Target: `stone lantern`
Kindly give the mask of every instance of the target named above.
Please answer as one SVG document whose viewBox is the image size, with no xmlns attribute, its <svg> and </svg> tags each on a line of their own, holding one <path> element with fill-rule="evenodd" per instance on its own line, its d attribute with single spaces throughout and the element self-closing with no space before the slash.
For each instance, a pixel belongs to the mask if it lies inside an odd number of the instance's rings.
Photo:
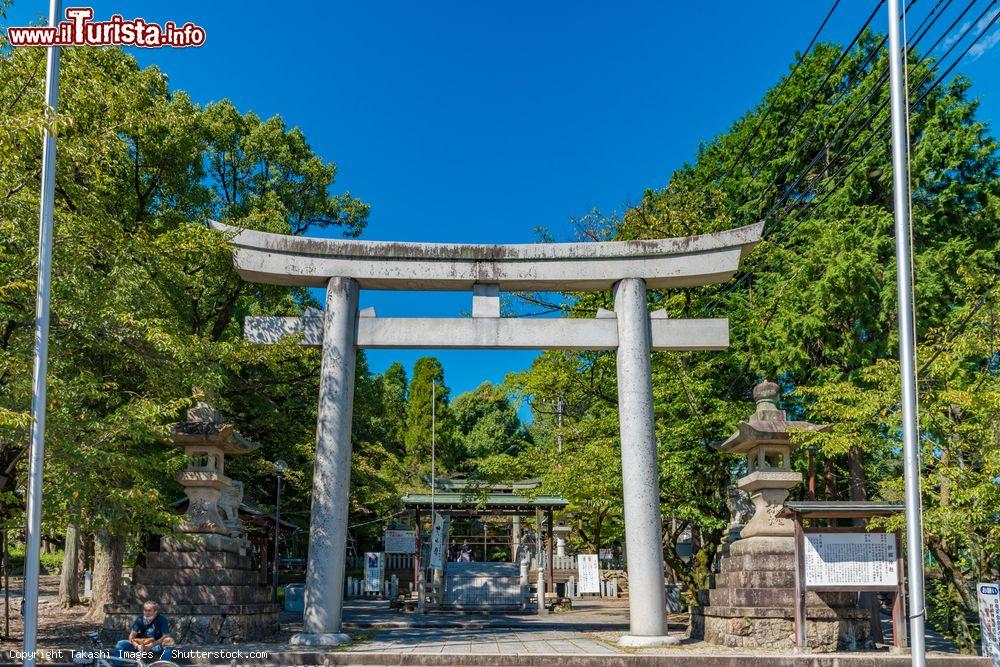
<svg viewBox="0 0 1000 667">
<path fill-rule="evenodd" d="M 690 635 L 712 643 L 737 648 L 762 648 L 785 649 L 794 647 L 794 593 L 795 559 L 793 522 L 779 517 L 789 490 L 802 480 L 802 474 L 791 471 L 790 458 L 798 443 L 793 441 L 795 433 L 824 431 L 830 427 L 787 419 L 785 412 L 777 408 L 779 391 L 777 383 L 765 381 L 754 387 L 755 413 L 748 419 L 739 423 L 737 431 L 719 446 L 720 451 L 746 455 L 749 472 L 737 482 L 738 488 L 749 494 L 755 510 L 740 532 L 740 537 L 724 549 L 711 589 L 698 592 L 698 605 L 692 607 Z M 868 638 L 868 611 L 858 607 L 856 593 L 834 592 L 810 592 L 806 598 L 809 634 L 806 641 L 811 649 L 830 651 L 861 646 Z M 734 501 L 734 525 L 738 524 L 744 513 Z"/>
<path fill-rule="evenodd" d="M 552 530 L 555 541 L 555 557 L 565 557 L 565 549 L 566 539 L 572 530 L 564 518 L 560 518 L 555 523 Z"/>
<path fill-rule="evenodd" d="M 180 527 L 181 537 L 165 536 L 160 538 L 160 550 L 147 553 L 144 567 L 136 567 L 133 572 L 130 601 L 105 605 L 104 638 L 119 638 L 130 626 L 145 600 L 157 600 L 162 612 L 171 618 L 171 636 L 180 643 L 193 645 L 238 643 L 272 636 L 279 628 L 280 605 L 272 601 L 273 594 L 269 579 L 247 552 L 247 532 L 239 517 L 239 507 L 243 497 L 243 484 L 224 475 L 225 456 L 251 452 L 259 446 L 242 437 L 208 404 L 201 402 L 188 411 L 186 420 L 172 426 L 167 445 L 182 450 L 188 458 L 189 465 L 177 477 L 187 494 L 188 506 Z"/>
<path fill-rule="evenodd" d="M 226 477 L 224 467 L 225 455 L 239 455 L 255 450 L 258 445 L 240 436 L 231 424 L 224 423 L 218 411 L 205 403 L 200 402 L 187 413 L 188 420 L 175 424 L 171 429 L 170 446 L 183 450 L 189 461 L 188 467 L 176 476 L 188 496 L 188 506 L 180 529 L 201 546 L 223 551 L 246 552 L 245 530 L 238 516 L 238 507 L 243 495 L 243 484 Z"/>
<path fill-rule="evenodd" d="M 817 425 L 807 422 L 788 420 L 785 411 L 777 409 L 779 390 L 777 383 L 766 381 L 755 386 L 752 394 L 756 404 L 756 411 L 749 419 L 738 424 L 738 430 L 719 446 L 721 452 L 747 455 L 748 474 L 737 482 L 738 488 L 748 493 L 755 509 L 753 515 L 740 533 L 741 538 L 760 537 L 792 537 L 794 532 L 792 520 L 778 517 L 790 489 L 802 481 L 802 473 L 794 472 L 790 468 L 791 453 L 798 445 L 792 440 L 795 433 L 824 431 L 830 429 L 828 425 Z"/>
</svg>

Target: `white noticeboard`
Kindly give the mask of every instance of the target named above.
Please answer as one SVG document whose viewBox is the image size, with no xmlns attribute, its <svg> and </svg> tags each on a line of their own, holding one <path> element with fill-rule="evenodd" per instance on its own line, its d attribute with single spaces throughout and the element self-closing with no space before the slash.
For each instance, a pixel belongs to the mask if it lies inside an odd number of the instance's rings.
<svg viewBox="0 0 1000 667">
<path fill-rule="evenodd" d="M 383 575 L 383 554 L 378 552 L 367 552 L 365 555 L 365 592 L 381 592 Z"/>
<path fill-rule="evenodd" d="M 579 554 L 577 557 L 579 582 L 578 593 L 600 593 L 600 579 L 599 560 L 597 554 Z"/>
<path fill-rule="evenodd" d="M 411 554 L 415 553 L 416 547 L 416 534 L 415 530 L 401 529 L 387 529 L 384 538 L 384 553 L 391 553 Z"/>
<path fill-rule="evenodd" d="M 978 583 L 977 586 L 982 644 L 982 655 L 993 659 L 995 665 L 1000 666 L 1000 583 Z"/>
<path fill-rule="evenodd" d="M 896 536 L 892 533 L 806 533 L 804 543 L 805 588 L 833 586 L 880 586 L 888 589 L 898 585 L 899 577 L 897 569 Z"/>
</svg>

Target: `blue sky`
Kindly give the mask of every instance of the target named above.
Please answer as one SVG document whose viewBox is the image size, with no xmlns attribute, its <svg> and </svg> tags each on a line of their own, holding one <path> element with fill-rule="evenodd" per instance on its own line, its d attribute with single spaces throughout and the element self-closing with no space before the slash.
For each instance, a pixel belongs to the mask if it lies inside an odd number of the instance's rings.
<svg viewBox="0 0 1000 667">
<path fill-rule="evenodd" d="M 530 242 L 542 226 L 559 239 L 569 238 L 572 218 L 596 208 L 609 214 L 638 199 L 646 188 L 663 187 L 673 170 L 692 158 L 698 145 L 723 131 L 787 71 L 795 52 L 805 47 L 833 0 L 801 2 L 493 2 L 302 2 L 109 1 L 63 2 L 67 5 L 89 4 L 101 20 L 115 12 L 156 22 L 193 22 L 206 28 L 207 41 L 200 49 L 132 49 L 143 65 L 155 64 L 200 104 L 225 98 L 264 117 L 280 114 L 290 126 L 301 126 L 316 153 L 338 164 L 337 190 L 348 190 L 373 206 L 366 239 L 465 242 Z M 530 365 L 534 352 L 438 351 L 454 395 Z M 455 316 L 472 307 L 469 294 L 362 292 L 362 306 L 372 305 L 384 316 Z M 994 121 L 999 115 L 1000 48 L 988 48 L 961 66 L 982 98 L 981 117 Z M 870 0 L 843 0 L 822 37 L 848 42 L 875 4 Z M 368 360 L 376 373 L 397 359 L 408 365 L 428 351 L 371 351 Z M 17 26 L 47 11 L 47 2 L 16 0 L 7 24 Z M 919 22 L 934 2 L 917 0 L 910 23 Z M 1000 28 L 994 27 L 982 46 L 998 46 Z M 885 30 L 884 9 L 873 24 Z"/>
</svg>

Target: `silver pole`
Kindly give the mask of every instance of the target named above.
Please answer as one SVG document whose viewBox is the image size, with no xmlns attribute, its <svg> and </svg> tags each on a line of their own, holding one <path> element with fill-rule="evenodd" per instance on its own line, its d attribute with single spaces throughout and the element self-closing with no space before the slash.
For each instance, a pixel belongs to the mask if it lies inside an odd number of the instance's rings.
<svg viewBox="0 0 1000 667">
<path fill-rule="evenodd" d="M 272 570 L 272 602 L 278 602 L 278 578 L 279 556 L 280 518 L 281 486 L 282 476 L 283 470 L 278 470 L 276 477 L 276 505 L 275 518 L 274 541 L 274 550 Z"/>
<path fill-rule="evenodd" d="M 563 414 L 564 404 L 562 398 L 560 398 L 557 403 L 557 422 L 558 426 L 557 437 L 557 453 L 561 455 L 563 447 L 563 436 L 562 432 L 563 422 Z"/>
<path fill-rule="evenodd" d="M 910 243 L 910 196 L 908 178 L 908 144 L 906 96 L 904 86 L 899 17 L 899 0 L 887 0 L 888 19 L 894 196 L 899 345 L 903 420 L 905 500 L 906 509 L 907 559 L 910 619 L 911 664 L 915 667 L 924 667 L 925 661 L 924 615 L 925 615 L 919 446 L 917 428 L 917 392 L 915 370 L 914 314 L 912 299 Z"/>
<path fill-rule="evenodd" d="M 54 195 L 56 156 L 56 137 L 47 123 L 44 137 L 42 162 L 35 332 L 35 348 L 32 385 L 33 389 L 31 411 L 32 416 L 27 507 L 27 543 L 25 560 L 23 666 L 34 667 L 37 640 L 40 550 L 46 395 Z M 58 110 L 59 46 L 48 47 L 45 96 L 46 116 Z M 49 15 L 49 27 L 55 27 L 61 16 L 61 0 L 50 0 Z"/>
<path fill-rule="evenodd" d="M 435 480 L 436 474 L 436 378 L 432 382 L 432 460 L 431 481 L 431 504 L 432 522 L 435 512 L 435 488 L 436 484 Z"/>
</svg>

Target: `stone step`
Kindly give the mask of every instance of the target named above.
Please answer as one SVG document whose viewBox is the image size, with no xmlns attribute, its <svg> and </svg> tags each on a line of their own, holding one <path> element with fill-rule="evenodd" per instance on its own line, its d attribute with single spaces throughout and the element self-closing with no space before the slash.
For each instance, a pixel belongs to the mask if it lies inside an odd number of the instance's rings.
<svg viewBox="0 0 1000 667">
<path fill-rule="evenodd" d="M 209 613 L 171 611 L 168 616 L 171 636 L 183 651 L 184 646 L 195 648 L 209 644 L 229 644 L 266 639 L 274 635 L 279 629 L 280 614 L 277 605 L 273 605 L 273 610 L 265 612 L 239 613 L 220 613 L 216 607 Z M 121 639 L 134 620 L 135 614 L 110 613 L 106 617 L 101 631 L 103 640 L 109 643 Z M 228 666 L 231 661 L 224 661 Z"/>
<path fill-rule="evenodd" d="M 792 619 L 794 614 L 792 606 L 766 607 L 695 606 L 691 608 L 692 616 L 732 618 L 776 619 Z M 858 619 L 867 621 L 869 614 L 868 609 L 846 608 L 832 608 L 824 604 L 819 606 L 810 604 L 807 607 L 807 620 Z"/>
<path fill-rule="evenodd" d="M 709 596 L 709 602 L 712 607 L 786 607 L 791 610 L 794 600 L 794 588 L 717 588 L 710 591 Z M 815 592 L 806 592 L 806 603 L 813 606 L 852 607 L 856 605 L 857 593 L 829 592 L 820 594 Z"/>
<path fill-rule="evenodd" d="M 751 570 L 749 571 L 739 571 L 723 572 L 714 576 L 714 588 L 794 588 L 795 575 L 793 570 Z"/>
<path fill-rule="evenodd" d="M 231 604 L 188 604 L 166 603 L 160 604 L 160 611 L 166 615 L 168 619 L 181 614 L 202 615 L 221 614 L 225 615 L 242 614 L 266 614 L 281 613 L 281 604 L 268 602 L 264 603 L 257 602 L 255 603 Z M 141 612 L 141 600 L 137 600 L 131 603 L 117 603 L 105 605 L 105 613 L 129 616 L 134 620 Z"/>
<path fill-rule="evenodd" d="M 160 585 L 138 584 L 133 588 L 136 598 L 144 600 L 153 600 L 161 604 L 185 604 L 198 605 L 203 604 L 234 605 L 250 603 L 263 603 L 271 601 L 271 592 L 269 588 L 260 586 L 246 586 L 224 585 L 213 586 L 201 585 Z"/>
<path fill-rule="evenodd" d="M 269 586 L 269 581 L 259 570 L 208 568 L 135 568 L 132 579 L 134 584 L 161 585 L 240 585 Z"/>
<path fill-rule="evenodd" d="M 146 563 L 148 568 L 176 569 L 181 568 L 217 568 L 251 570 L 255 568 L 249 556 L 243 556 L 230 552 L 151 552 L 146 555 Z"/>
<path fill-rule="evenodd" d="M 755 554 L 751 555 L 731 555 L 720 559 L 720 571 L 724 573 L 735 572 L 780 571 L 794 571 L 795 564 L 794 557 L 786 554 Z"/>
</svg>

